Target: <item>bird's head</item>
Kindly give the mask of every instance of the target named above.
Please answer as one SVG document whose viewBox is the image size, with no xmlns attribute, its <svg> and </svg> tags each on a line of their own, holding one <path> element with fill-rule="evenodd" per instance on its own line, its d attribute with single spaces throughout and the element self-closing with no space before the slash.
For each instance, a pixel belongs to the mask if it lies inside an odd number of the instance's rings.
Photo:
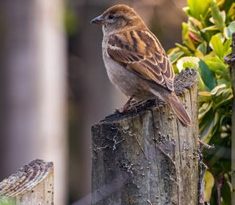
<svg viewBox="0 0 235 205">
<path fill-rule="evenodd" d="M 91 20 L 91 23 L 98 24 L 102 25 L 104 33 L 107 34 L 118 32 L 119 32 L 125 29 L 132 28 L 140 26 L 144 26 L 144 23 L 139 15 L 130 7 L 126 5 L 122 4 L 118 4 L 109 8 L 100 15 Z"/>
</svg>

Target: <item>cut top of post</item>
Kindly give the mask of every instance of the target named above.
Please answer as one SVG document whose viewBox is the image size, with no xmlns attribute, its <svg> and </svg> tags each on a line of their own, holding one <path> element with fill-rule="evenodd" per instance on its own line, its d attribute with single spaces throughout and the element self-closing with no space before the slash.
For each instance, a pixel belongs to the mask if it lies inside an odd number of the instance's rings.
<svg viewBox="0 0 235 205">
<path fill-rule="evenodd" d="M 53 198 L 53 162 L 46 162 L 42 160 L 37 159 L 22 167 L 15 173 L 11 175 L 7 178 L 0 182 L 0 205 L 2 199 L 10 199 L 14 201 L 14 204 L 25 204 L 23 205 L 30 204 L 34 204 L 38 203 L 43 204 L 52 204 Z"/>
</svg>

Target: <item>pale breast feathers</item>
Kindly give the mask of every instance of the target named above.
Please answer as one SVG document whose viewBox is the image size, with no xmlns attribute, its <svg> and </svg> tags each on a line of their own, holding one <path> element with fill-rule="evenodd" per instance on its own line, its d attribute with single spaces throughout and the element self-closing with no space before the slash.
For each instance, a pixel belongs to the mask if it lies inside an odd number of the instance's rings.
<svg viewBox="0 0 235 205">
<path fill-rule="evenodd" d="M 173 80 L 174 82 L 174 74 L 170 63 L 165 52 L 162 48 L 159 42 L 153 35 L 150 31 L 140 31 L 129 31 L 118 34 L 114 34 L 110 36 L 108 43 L 107 50 L 108 55 L 114 60 L 123 65 L 132 72 L 134 72 L 142 78 L 149 81 L 153 81 L 158 84 L 166 88 L 171 91 L 175 90 L 174 89 Z"/>
</svg>

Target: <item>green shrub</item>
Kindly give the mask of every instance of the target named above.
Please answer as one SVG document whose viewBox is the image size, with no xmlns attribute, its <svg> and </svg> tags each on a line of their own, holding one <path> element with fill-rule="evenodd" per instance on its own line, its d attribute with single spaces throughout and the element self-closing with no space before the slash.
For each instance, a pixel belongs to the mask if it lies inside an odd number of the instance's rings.
<svg viewBox="0 0 235 205">
<path fill-rule="evenodd" d="M 231 178 L 230 174 L 231 170 L 231 117 L 232 113 L 231 109 L 233 96 L 232 92 L 229 67 L 224 61 L 224 57 L 231 53 L 232 33 L 235 32 L 235 4 L 234 0 L 202 0 L 188 0 L 188 5 L 184 10 L 188 17 L 187 23 L 182 23 L 182 44 L 176 44 L 176 47 L 169 51 L 169 56 L 173 64 L 175 71 L 178 72 L 188 67 L 197 69 L 199 72 L 199 110 L 198 114 L 200 137 L 205 143 L 213 144 L 215 148 L 203 151 L 205 163 L 208 167 L 205 177 L 205 200 L 211 204 L 218 204 L 218 201 L 225 205 L 231 205 Z"/>
</svg>

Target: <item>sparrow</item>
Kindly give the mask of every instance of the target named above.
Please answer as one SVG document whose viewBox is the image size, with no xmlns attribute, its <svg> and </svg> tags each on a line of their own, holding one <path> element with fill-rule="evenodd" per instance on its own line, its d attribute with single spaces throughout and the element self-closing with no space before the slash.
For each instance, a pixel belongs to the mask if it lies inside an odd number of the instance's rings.
<svg viewBox="0 0 235 205">
<path fill-rule="evenodd" d="M 91 23 L 102 25 L 103 36 L 102 47 L 103 59 L 106 69 L 110 81 L 126 95 L 131 98 L 128 102 L 132 99 L 139 101 L 145 100 L 149 98 L 158 97 L 169 105 L 177 117 L 184 126 L 187 126 L 191 124 L 191 120 L 183 105 L 174 92 L 174 72 L 171 64 L 165 51 L 157 38 L 148 28 L 142 19 L 133 8 L 123 4 L 117 4 L 107 9 L 100 15 L 91 20 Z"/>
</svg>

